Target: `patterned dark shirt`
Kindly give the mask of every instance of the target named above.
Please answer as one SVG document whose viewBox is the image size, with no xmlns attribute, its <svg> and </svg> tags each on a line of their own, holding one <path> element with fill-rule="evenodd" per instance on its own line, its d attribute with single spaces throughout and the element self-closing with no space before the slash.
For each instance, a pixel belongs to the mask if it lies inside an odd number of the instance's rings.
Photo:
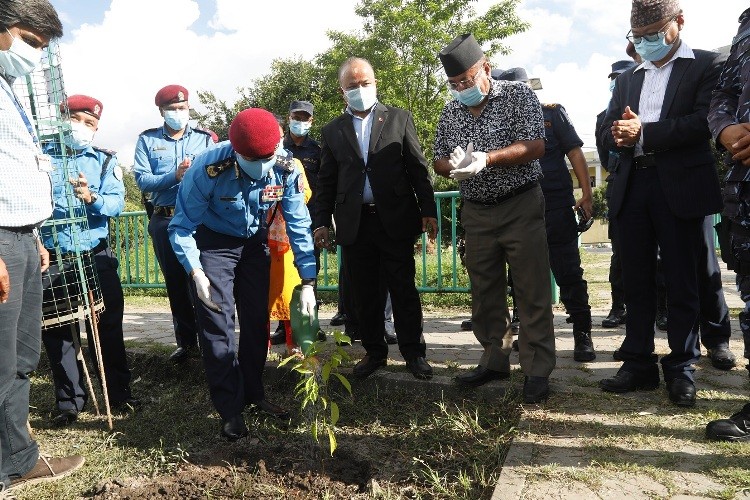
<svg viewBox="0 0 750 500">
<path fill-rule="evenodd" d="M 492 80 L 488 102 L 478 117 L 474 117 L 466 106 L 454 100 L 446 104 L 441 114 L 436 133 L 434 148 L 435 159 L 447 158 L 457 145 L 465 149 L 471 141 L 475 151 L 488 151 L 502 149 L 517 141 L 527 141 L 544 139 L 545 133 L 540 102 L 530 87 L 524 83 Z M 535 160 L 529 163 L 509 167 L 505 166 L 489 166 L 480 171 L 476 176 L 459 182 L 459 187 L 462 197 L 468 200 L 489 203 L 514 189 L 541 178 L 542 173 L 539 161 Z"/>
<path fill-rule="evenodd" d="M 731 47 L 730 55 L 725 63 L 716 88 L 714 91 L 708 116 L 709 126 L 714 139 L 717 139 L 722 130 L 730 125 L 750 122 L 750 84 L 746 83 L 750 80 L 750 8 L 743 12 L 739 19 L 740 27 Z M 721 144 L 717 142 L 717 146 L 722 148 Z"/>
</svg>

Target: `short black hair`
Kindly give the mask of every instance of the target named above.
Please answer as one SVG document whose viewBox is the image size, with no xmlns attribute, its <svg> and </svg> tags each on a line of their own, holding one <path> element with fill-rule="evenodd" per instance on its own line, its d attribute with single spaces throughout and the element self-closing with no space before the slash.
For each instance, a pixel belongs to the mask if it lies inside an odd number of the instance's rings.
<svg viewBox="0 0 750 500">
<path fill-rule="evenodd" d="M 63 26 L 55 9 L 48 0 L 0 0 L 0 27 L 6 29 L 17 24 L 26 26 L 35 30 L 51 40 L 62 37 L 63 35 Z"/>
</svg>

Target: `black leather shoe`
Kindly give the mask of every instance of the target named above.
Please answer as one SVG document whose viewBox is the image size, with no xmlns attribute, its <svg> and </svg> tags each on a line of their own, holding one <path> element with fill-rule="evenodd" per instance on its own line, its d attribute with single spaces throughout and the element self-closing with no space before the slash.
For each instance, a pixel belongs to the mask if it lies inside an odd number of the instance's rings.
<svg viewBox="0 0 750 500">
<path fill-rule="evenodd" d="M 70 409 L 68 410 L 63 410 L 57 415 L 51 419 L 51 425 L 54 427 L 64 427 L 69 425 L 73 423 L 77 420 L 78 415 L 78 411 L 74 409 Z"/>
<path fill-rule="evenodd" d="M 668 327 L 668 313 L 666 309 L 658 309 L 657 312 L 656 319 L 655 323 L 657 328 L 661 331 L 667 331 Z"/>
<path fill-rule="evenodd" d="M 465 373 L 455 377 L 456 382 L 466 385 L 477 387 L 494 380 L 501 380 L 509 378 L 510 374 L 508 373 L 486 368 L 480 365 Z"/>
<path fill-rule="evenodd" d="M 720 344 L 713 348 L 708 350 L 708 355 L 713 366 L 718 369 L 725 370 L 731 370 L 736 364 L 736 359 L 733 353 L 729 349 L 727 344 Z"/>
<path fill-rule="evenodd" d="M 750 441 L 750 403 L 748 403 L 737 413 L 726 419 L 716 420 L 708 423 L 706 429 L 706 438 L 710 440 L 717 441 L 743 442 Z"/>
<path fill-rule="evenodd" d="M 384 336 L 386 343 L 390 345 L 394 345 L 398 343 L 397 335 L 394 333 L 390 333 L 392 332 L 384 331 Z"/>
<path fill-rule="evenodd" d="M 183 347 L 179 347 L 170 355 L 168 359 L 175 364 L 179 364 L 187 360 L 190 355 L 190 350 L 191 352 L 192 347 L 188 346 Z"/>
<path fill-rule="evenodd" d="M 472 331 L 473 329 L 473 324 L 472 319 L 466 319 L 468 320 L 463 320 L 461 323 L 461 327 L 460 327 L 462 331 Z"/>
<path fill-rule="evenodd" d="M 331 318 L 331 319 L 329 323 L 331 326 L 340 326 L 345 324 L 347 318 L 345 314 L 338 312 Z"/>
<path fill-rule="evenodd" d="M 365 355 L 354 367 L 352 371 L 352 375 L 358 378 L 365 378 L 369 376 L 378 369 L 385 366 L 387 362 L 386 359 L 371 358 L 369 355 Z"/>
<path fill-rule="evenodd" d="M 424 357 L 414 357 L 416 358 L 406 359 L 406 366 L 415 378 L 424 380 L 431 379 L 433 375 L 433 371 L 432 367 L 428 364 Z"/>
<path fill-rule="evenodd" d="M 231 442 L 236 441 L 248 435 L 248 430 L 243 417 L 241 414 L 224 420 L 222 421 L 221 435 Z"/>
<path fill-rule="evenodd" d="M 549 392 L 549 382 L 548 377 L 526 376 L 524 381 L 523 392 L 523 401 L 527 404 L 532 404 L 539 403 L 547 399 Z"/>
<path fill-rule="evenodd" d="M 622 357 L 620 353 L 620 349 L 616 349 L 613 353 L 612 357 L 613 357 L 614 360 L 619 361 L 623 361 Z"/>
<path fill-rule="evenodd" d="M 681 378 L 677 378 L 667 382 L 667 389 L 669 394 L 669 398 L 671 402 L 678 406 L 685 407 L 691 407 L 695 405 L 696 397 L 696 391 L 694 383 L 689 380 Z"/>
<path fill-rule="evenodd" d="M 602 327 L 607 328 L 616 328 L 620 325 L 626 322 L 627 315 L 625 309 L 618 309 L 612 308 L 608 315 L 602 322 Z"/>
<path fill-rule="evenodd" d="M 658 368 L 654 365 L 652 373 L 644 375 L 636 374 L 620 369 L 614 377 L 600 380 L 599 385 L 602 390 L 606 392 L 623 393 L 639 390 L 655 390 L 659 385 L 659 375 Z"/>
<path fill-rule="evenodd" d="M 252 403 L 251 411 L 259 412 L 271 417 L 283 420 L 289 419 L 290 415 L 289 411 L 271 402 L 266 399 L 264 399 L 259 402 Z"/>
<path fill-rule="evenodd" d="M 514 339 L 512 343 L 512 350 L 518 352 L 519 350 L 519 343 L 518 339 Z"/>
<path fill-rule="evenodd" d="M 270 336 L 270 341 L 271 345 L 280 345 L 286 343 L 286 332 L 285 327 L 283 322 L 279 322 L 279 323 L 275 331 Z"/>
<path fill-rule="evenodd" d="M 575 361 L 584 362 L 593 361 L 596 357 L 596 355 L 591 337 L 591 333 L 584 331 L 573 331 L 574 341 L 574 347 L 573 356 Z"/>
<path fill-rule="evenodd" d="M 117 412 L 122 413 L 133 413 L 139 411 L 143 405 L 142 401 L 136 398 L 130 397 L 123 401 L 112 404 L 112 409 Z"/>
<path fill-rule="evenodd" d="M 325 342 L 327 339 L 326 333 L 324 330 L 320 329 L 319 329 L 317 333 L 317 340 L 321 342 Z"/>
</svg>

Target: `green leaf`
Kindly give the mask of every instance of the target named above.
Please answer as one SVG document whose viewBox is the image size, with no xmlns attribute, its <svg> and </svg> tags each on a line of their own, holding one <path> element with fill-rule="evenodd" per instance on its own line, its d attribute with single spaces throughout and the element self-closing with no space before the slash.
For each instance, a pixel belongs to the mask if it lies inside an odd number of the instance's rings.
<svg viewBox="0 0 750 500">
<path fill-rule="evenodd" d="M 334 452 L 337 447 L 337 442 L 332 427 L 328 427 L 326 428 L 329 438 L 330 453 L 332 457 Z"/>
<path fill-rule="evenodd" d="M 334 373 L 334 375 L 338 378 L 342 385 L 346 388 L 350 395 L 352 393 L 351 386 L 350 382 L 347 380 L 345 376 L 339 373 Z"/>
<path fill-rule="evenodd" d="M 311 424 L 310 431 L 311 429 L 311 434 L 314 440 L 317 442 L 319 441 L 318 434 L 318 424 L 317 420 L 314 420 Z"/>
<path fill-rule="evenodd" d="M 331 412 L 330 425 L 334 427 L 337 423 L 339 419 L 339 408 L 337 403 L 333 401 L 331 403 Z"/>
<path fill-rule="evenodd" d="M 322 380 L 327 383 L 330 376 L 330 375 L 332 367 L 330 363 L 325 363 L 322 368 L 322 374 L 321 372 Z"/>
</svg>

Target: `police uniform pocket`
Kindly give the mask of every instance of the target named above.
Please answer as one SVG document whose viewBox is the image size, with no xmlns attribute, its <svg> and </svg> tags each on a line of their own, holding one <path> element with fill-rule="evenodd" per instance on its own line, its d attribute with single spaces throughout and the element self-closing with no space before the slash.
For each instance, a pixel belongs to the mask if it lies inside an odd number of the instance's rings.
<svg viewBox="0 0 750 500">
<path fill-rule="evenodd" d="M 158 155 L 153 159 L 152 164 L 155 174 L 163 174 L 168 172 L 172 170 L 175 166 L 175 158 L 170 155 Z"/>
</svg>

